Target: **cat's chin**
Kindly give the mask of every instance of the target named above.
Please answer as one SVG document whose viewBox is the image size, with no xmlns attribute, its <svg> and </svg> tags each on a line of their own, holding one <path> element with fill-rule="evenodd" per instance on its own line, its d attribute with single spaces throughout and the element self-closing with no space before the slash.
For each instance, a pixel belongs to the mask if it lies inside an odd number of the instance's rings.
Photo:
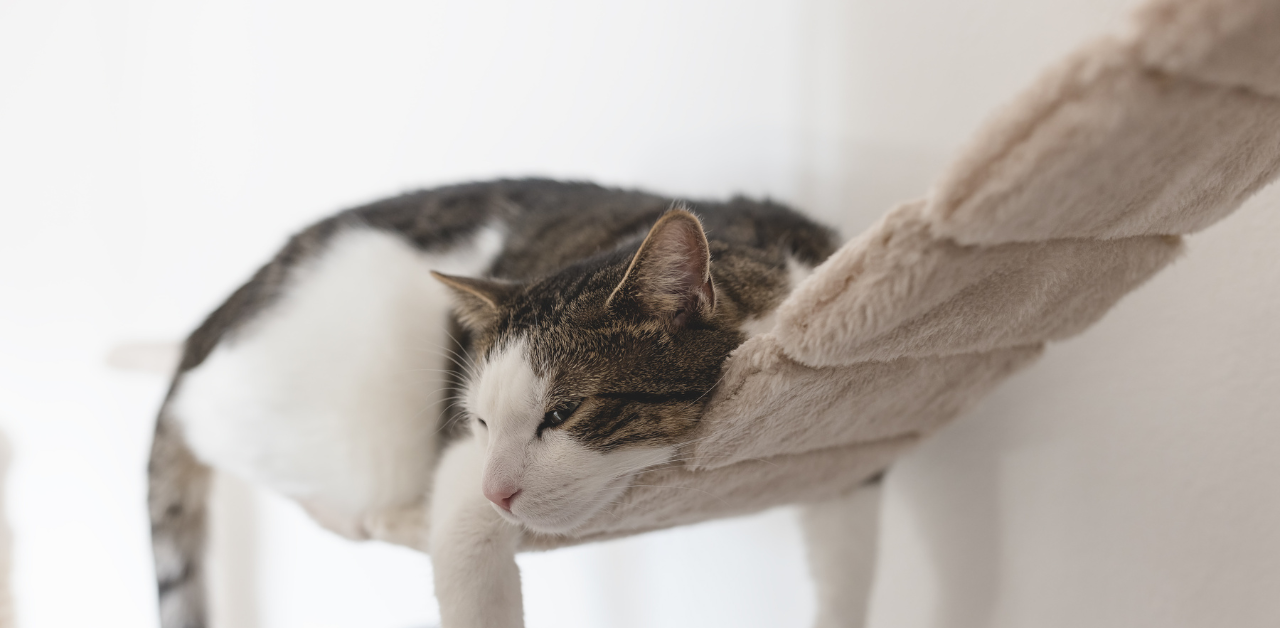
<svg viewBox="0 0 1280 628">
<path fill-rule="evenodd" d="M 559 508 L 552 512 L 543 513 L 531 508 L 524 507 L 517 498 L 510 513 L 495 506 L 495 510 L 507 521 L 539 534 L 562 535 L 572 533 L 617 499 L 629 484 L 634 475 L 617 478 L 605 485 L 592 498 L 579 501 L 580 507 L 571 509 L 567 508 Z M 525 496 L 525 499 L 534 499 L 536 496 Z"/>
</svg>

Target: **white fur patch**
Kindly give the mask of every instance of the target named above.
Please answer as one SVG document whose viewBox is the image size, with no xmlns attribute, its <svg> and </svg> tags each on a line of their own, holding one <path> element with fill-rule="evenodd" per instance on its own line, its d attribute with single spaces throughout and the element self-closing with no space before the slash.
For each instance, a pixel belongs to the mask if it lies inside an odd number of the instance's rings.
<svg viewBox="0 0 1280 628">
<path fill-rule="evenodd" d="M 264 484 L 333 518 L 353 517 L 422 498 L 429 485 L 444 384 L 443 374 L 450 295 L 427 271 L 474 275 L 485 271 L 502 247 L 503 234 L 495 228 L 482 228 L 470 242 L 433 254 L 418 251 L 393 234 L 361 227 L 335 235 L 326 252 L 296 272 L 281 300 L 224 339 L 200 366 L 184 375 L 171 407 L 192 448 L 202 460 Z"/>
<path fill-rule="evenodd" d="M 524 341 L 520 340 L 494 350 L 476 369 L 476 377 L 469 383 L 465 396 L 468 410 L 477 418 L 484 420 L 489 424 L 489 430 L 509 434 L 535 430 L 545 412 L 547 381 L 536 375 L 528 360 Z"/>
<path fill-rule="evenodd" d="M 501 516 L 537 531 L 551 533 L 566 532 L 583 523 L 624 490 L 632 477 L 642 469 L 665 462 L 674 452 L 674 447 L 630 447 L 605 454 L 587 447 L 563 430 L 547 428 L 540 437 L 536 431 L 547 411 L 548 381 L 536 375 L 528 360 L 525 341 L 516 341 L 495 351 L 479 365 L 466 393 L 467 407 L 475 418 L 484 420 L 487 426 L 474 425 L 477 440 L 483 450 L 482 487 L 500 487 L 519 490 L 509 513 L 499 510 Z"/>
<path fill-rule="evenodd" d="M 524 625 L 519 573 L 514 557 L 520 529 L 500 517 L 479 492 L 483 447 L 472 437 L 451 444 L 442 456 L 430 500 L 429 550 L 436 575 L 434 581 L 442 622 L 445 626 L 467 628 L 518 628 Z"/>
<path fill-rule="evenodd" d="M 528 447 L 520 496 L 512 502 L 512 518 L 533 530 L 546 533 L 561 533 L 568 532 L 585 523 L 590 517 L 617 498 L 630 484 L 634 476 L 645 469 L 668 461 L 676 451 L 673 446 L 651 447 L 629 447 L 605 453 L 588 448 L 562 430 L 546 430 L 541 439 Z"/>
</svg>

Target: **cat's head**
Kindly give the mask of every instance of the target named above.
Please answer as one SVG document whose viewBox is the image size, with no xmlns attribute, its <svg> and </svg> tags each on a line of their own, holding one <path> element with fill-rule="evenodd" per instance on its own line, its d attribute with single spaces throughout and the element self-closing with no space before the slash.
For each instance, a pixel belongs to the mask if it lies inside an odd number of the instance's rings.
<svg viewBox="0 0 1280 628">
<path fill-rule="evenodd" d="M 484 455 L 483 491 L 503 516 L 541 533 L 569 532 L 620 495 L 638 471 L 666 461 L 693 434 L 725 357 L 743 340 L 724 303 L 717 303 L 708 243 L 697 217 L 678 208 L 663 214 L 637 249 L 615 251 L 584 260 L 549 277 L 521 284 L 436 275 L 455 290 L 457 315 L 474 339 L 475 356 L 461 396 Z"/>
</svg>

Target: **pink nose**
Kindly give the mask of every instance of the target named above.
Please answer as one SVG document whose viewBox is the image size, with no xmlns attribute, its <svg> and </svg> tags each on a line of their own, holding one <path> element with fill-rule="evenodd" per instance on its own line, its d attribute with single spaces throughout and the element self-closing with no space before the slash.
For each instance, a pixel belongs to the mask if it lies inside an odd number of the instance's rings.
<svg viewBox="0 0 1280 628">
<path fill-rule="evenodd" d="M 509 512 L 511 509 L 511 504 L 514 499 L 519 493 L 520 489 L 509 486 L 490 487 L 486 486 L 484 490 L 485 497 L 504 510 Z"/>
</svg>

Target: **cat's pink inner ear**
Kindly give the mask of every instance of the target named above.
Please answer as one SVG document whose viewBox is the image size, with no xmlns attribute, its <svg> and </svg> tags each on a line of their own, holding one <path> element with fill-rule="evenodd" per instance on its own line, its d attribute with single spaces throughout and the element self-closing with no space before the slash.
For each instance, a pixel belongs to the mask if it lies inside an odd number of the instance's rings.
<svg viewBox="0 0 1280 628">
<path fill-rule="evenodd" d="M 643 308 L 648 314 L 666 319 L 677 325 L 686 325 L 696 317 L 708 318 L 713 314 L 715 306 L 715 291 L 710 272 L 710 253 L 708 243 L 700 221 L 692 214 L 682 209 L 673 209 L 662 216 L 651 230 L 634 257 L 626 274 L 610 297 L 610 303 L 620 300 L 632 300 Z"/>
</svg>

